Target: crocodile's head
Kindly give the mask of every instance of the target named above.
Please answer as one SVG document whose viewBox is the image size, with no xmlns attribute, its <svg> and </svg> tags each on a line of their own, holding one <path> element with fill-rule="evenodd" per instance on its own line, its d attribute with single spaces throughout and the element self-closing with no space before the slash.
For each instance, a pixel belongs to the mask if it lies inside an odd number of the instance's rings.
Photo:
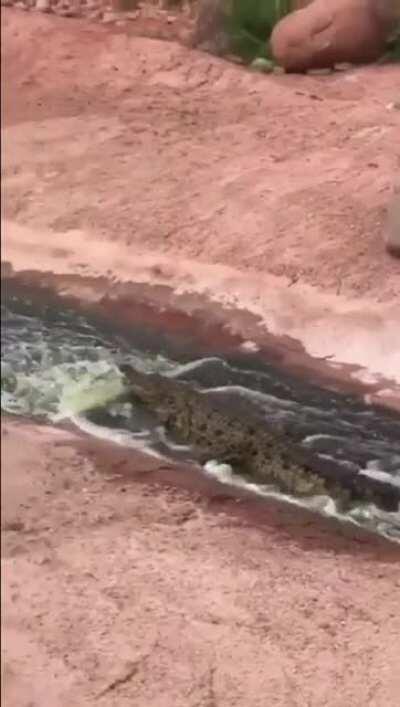
<svg viewBox="0 0 400 707">
<path fill-rule="evenodd" d="M 145 374 L 128 365 L 121 365 L 120 369 L 127 381 L 127 396 L 148 407 L 154 412 L 164 421 L 179 408 L 179 400 L 183 394 L 178 383 L 158 374 Z"/>
</svg>

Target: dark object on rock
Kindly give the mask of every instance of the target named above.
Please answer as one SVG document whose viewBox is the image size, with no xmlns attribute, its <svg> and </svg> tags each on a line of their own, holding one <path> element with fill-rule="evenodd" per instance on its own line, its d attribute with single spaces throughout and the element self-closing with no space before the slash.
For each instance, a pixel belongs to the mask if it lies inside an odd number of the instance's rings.
<svg viewBox="0 0 400 707">
<path fill-rule="evenodd" d="M 222 56 L 230 51 L 230 39 L 226 28 L 227 18 L 226 3 L 220 0 L 199 0 L 197 14 L 194 29 L 188 43 L 190 47 L 196 48 L 218 56 Z"/>
<path fill-rule="evenodd" d="M 387 39 L 400 20 L 400 3 L 396 0 L 321 0 L 315 0 L 310 5 L 290 14 L 277 23 L 272 33 L 270 43 L 275 60 L 288 71 L 301 72 L 317 68 L 332 67 L 337 63 L 347 62 L 359 64 L 375 61 L 384 53 Z"/>
<path fill-rule="evenodd" d="M 394 194 L 388 208 L 387 219 L 384 238 L 387 252 L 395 256 L 400 257 L 400 189 L 394 192 Z"/>
<path fill-rule="evenodd" d="M 112 0 L 111 5 L 113 12 L 127 12 L 138 9 L 139 0 Z"/>
</svg>

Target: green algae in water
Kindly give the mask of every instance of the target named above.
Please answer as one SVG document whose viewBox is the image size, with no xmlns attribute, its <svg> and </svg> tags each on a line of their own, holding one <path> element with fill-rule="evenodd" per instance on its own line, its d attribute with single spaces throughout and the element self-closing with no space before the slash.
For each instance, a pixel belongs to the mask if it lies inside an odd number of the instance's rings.
<svg viewBox="0 0 400 707">
<path fill-rule="evenodd" d="M 92 327 L 78 319 L 70 321 L 60 318 L 47 322 L 34 316 L 19 315 L 2 306 L 1 407 L 4 412 L 15 415 L 27 416 L 55 421 L 74 416 L 105 406 L 119 398 L 124 390 L 124 380 L 117 363 L 121 357 L 145 369 L 154 367 L 155 362 L 148 363 L 144 357 L 131 351 L 123 355 L 121 349 L 115 341 L 100 338 L 98 333 Z"/>
<path fill-rule="evenodd" d="M 92 362 L 88 360 L 74 364 L 62 364 L 28 373 L 15 373 L 9 370 L 10 365 L 2 366 L 1 387 L 1 406 L 4 411 L 13 414 L 47 418 L 53 421 L 59 420 L 72 415 L 76 415 L 107 404 L 122 394 L 124 389 L 122 377 L 117 368 L 106 362 Z"/>
<path fill-rule="evenodd" d="M 62 393 L 59 404 L 59 413 L 58 417 L 63 417 L 72 413 L 77 414 L 98 408 L 103 407 L 109 403 L 114 401 L 123 394 L 124 390 L 123 379 L 119 372 L 110 369 L 105 373 L 95 373 L 93 369 L 87 371 L 82 377 L 80 381 L 72 385 L 67 385 L 63 387 Z"/>
</svg>

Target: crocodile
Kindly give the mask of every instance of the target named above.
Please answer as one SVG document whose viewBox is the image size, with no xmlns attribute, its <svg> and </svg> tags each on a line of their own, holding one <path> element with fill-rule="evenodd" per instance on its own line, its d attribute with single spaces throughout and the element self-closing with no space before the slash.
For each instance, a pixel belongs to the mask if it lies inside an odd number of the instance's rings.
<svg viewBox="0 0 400 707">
<path fill-rule="evenodd" d="M 343 511 L 356 501 L 372 502 L 387 511 L 397 511 L 400 501 L 400 488 L 345 468 L 334 460 L 320 457 L 296 443 L 284 429 L 261 420 L 249 409 L 244 416 L 232 409 L 232 405 L 210 396 L 193 385 L 157 374 L 143 374 L 130 365 L 121 365 L 120 369 L 126 380 L 126 397 L 133 402 L 139 403 L 152 411 L 174 441 L 191 446 L 201 464 L 213 459 L 223 463 L 228 463 L 241 475 L 258 483 L 273 484 L 285 493 L 303 497 L 321 494 L 333 497 Z"/>
</svg>

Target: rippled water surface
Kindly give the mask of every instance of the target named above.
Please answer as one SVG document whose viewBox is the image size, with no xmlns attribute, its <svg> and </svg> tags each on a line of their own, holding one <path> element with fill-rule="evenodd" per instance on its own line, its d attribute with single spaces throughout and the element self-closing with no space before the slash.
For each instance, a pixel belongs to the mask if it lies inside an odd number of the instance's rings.
<svg viewBox="0 0 400 707">
<path fill-rule="evenodd" d="M 53 421 L 69 418 L 90 434 L 111 438 L 120 443 L 130 446 L 150 448 L 155 453 L 190 458 L 190 450 L 172 445 L 151 415 L 124 403 L 112 402 L 123 389 L 118 364 L 130 363 L 145 372 L 159 371 L 166 375 L 196 382 L 213 395 L 230 397 L 234 406 L 245 414 L 250 404 L 260 417 L 283 423 L 294 439 L 318 454 L 334 458 L 337 462 L 374 477 L 389 480 L 393 486 L 400 486 L 400 420 L 398 416 L 362 406 L 351 398 L 330 393 L 292 380 L 267 367 L 233 363 L 217 358 L 209 358 L 181 363 L 154 351 L 137 350 L 123 338 L 99 332 L 93 325 L 75 313 L 48 309 L 38 317 L 28 302 L 11 296 L 2 307 L 2 381 L 1 404 L 5 412 Z M 275 488 L 250 484 L 229 468 L 211 460 L 204 470 L 224 482 L 249 487 L 256 493 L 284 498 L 289 502 L 312 507 L 323 513 L 337 515 L 333 501 L 325 496 L 302 501 L 279 494 Z M 400 538 L 400 513 L 385 513 L 370 505 L 356 506 L 343 519 L 369 527 L 394 539 Z"/>
</svg>

